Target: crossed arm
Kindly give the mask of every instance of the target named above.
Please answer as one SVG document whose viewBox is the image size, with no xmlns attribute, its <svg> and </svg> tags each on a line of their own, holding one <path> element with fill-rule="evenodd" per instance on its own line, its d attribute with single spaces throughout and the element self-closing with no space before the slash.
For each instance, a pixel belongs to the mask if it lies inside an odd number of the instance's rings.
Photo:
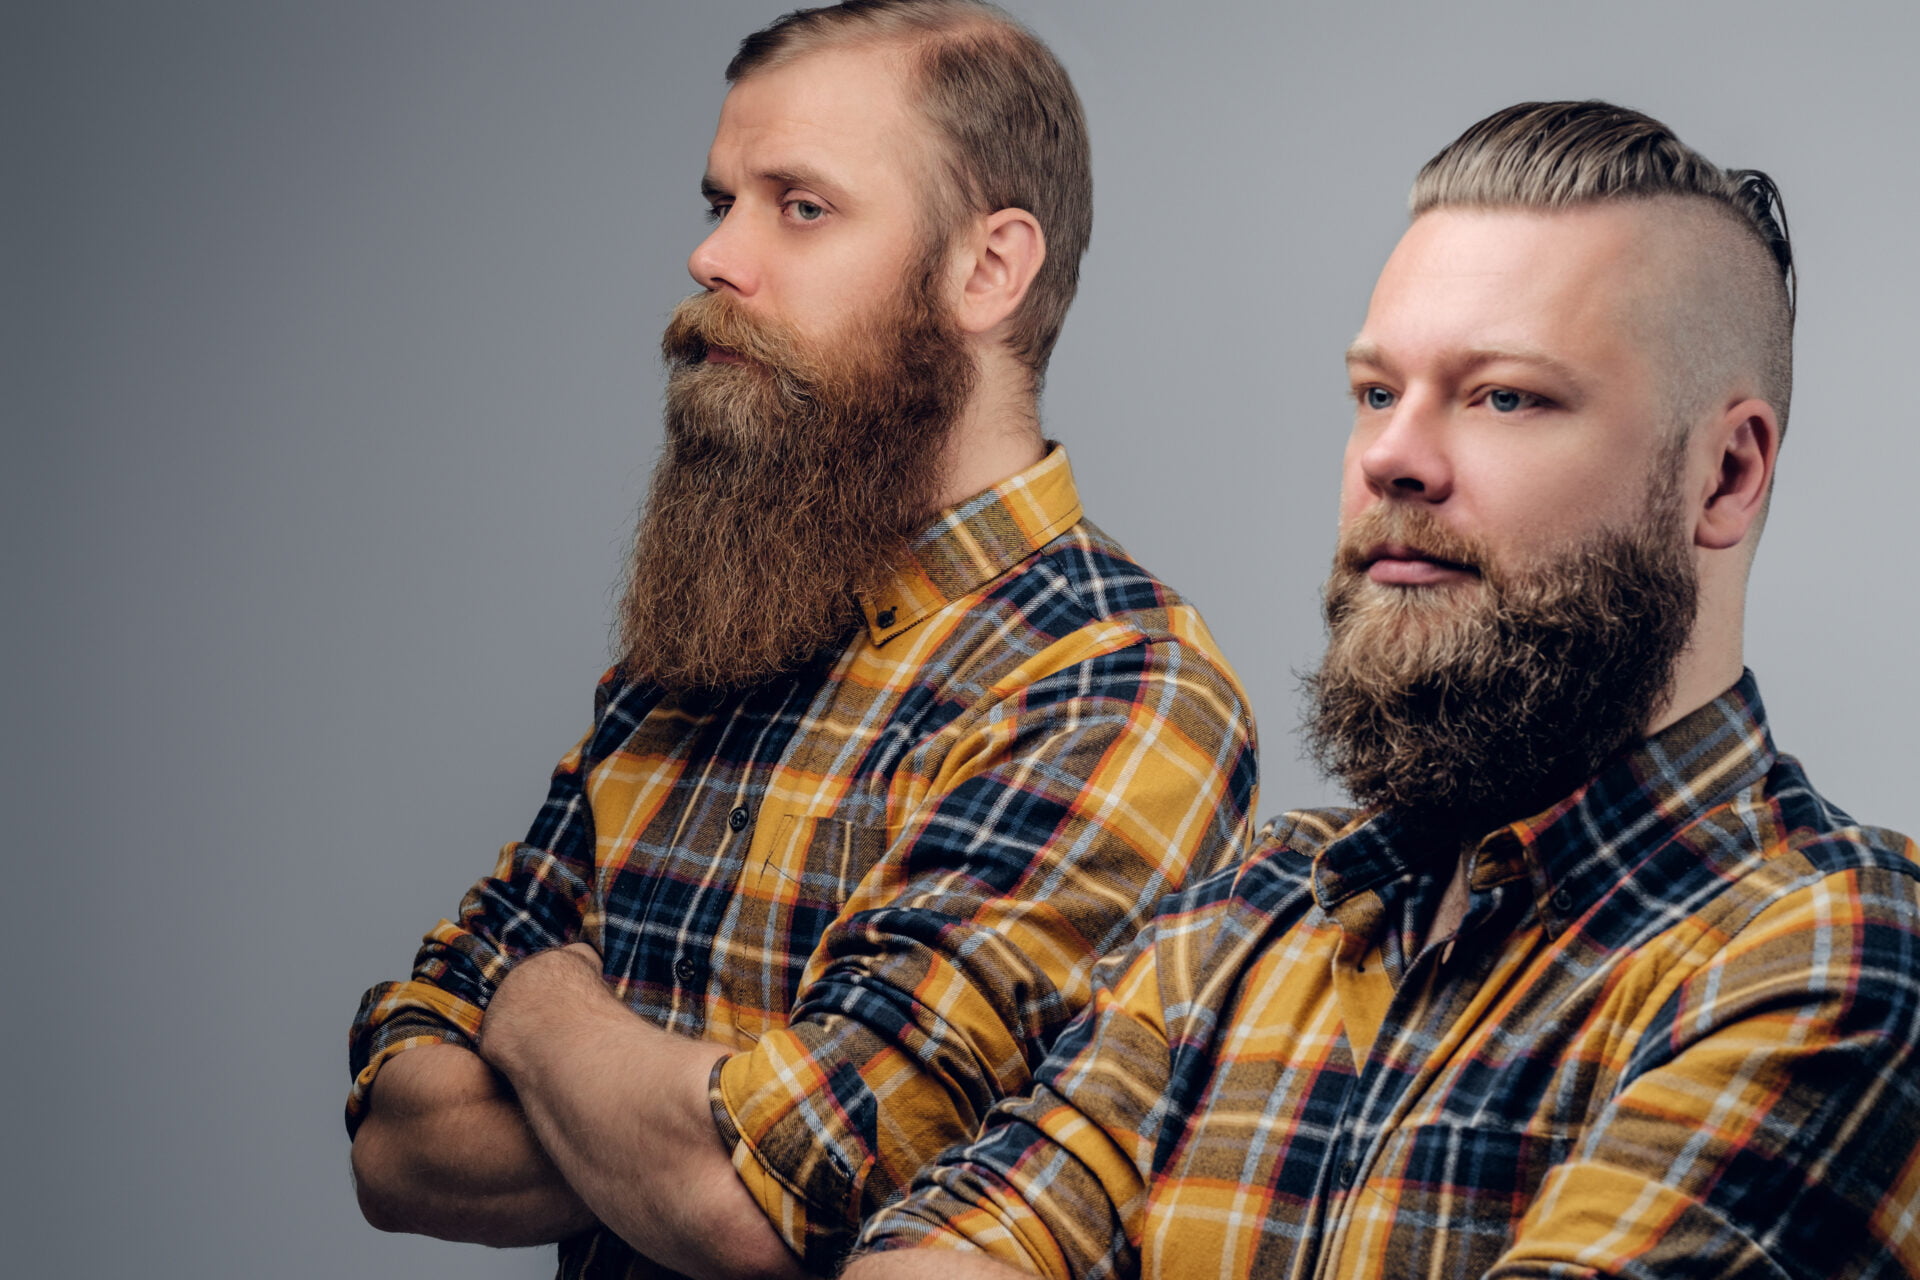
<svg viewBox="0 0 1920 1280">
<path fill-rule="evenodd" d="M 1735 927 L 1707 951 L 1693 934 L 1675 952 L 1697 966 L 1668 988 L 1635 971 L 1609 985 L 1627 993 L 1659 989 L 1660 1001 L 1623 1007 L 1645 1023 L 1596 1015 L 1600 1035 L 1631 1025 L 1621 1077 L 1589 1117 L 1543 1114 L 1575 1139 L 1535 1188 L 1447 1207 L 1397 1164 L 1362 1192 L 1394 1207 L 1367 1246 L 1383 1258 L 1445 1272 L 1492 1241 L 1501 1252 L 1472 1272 L 1502 1279 L 1676 1274 L 1738 1276 L 1920 1274 L 1920 1237 L 1911 1229 L 1920 1186 L 1920 893 L 1910 869 L 1873 868 L 1818 876 L 1783 872 L 1751 917 L 1721 916 Z M 1185 965 L 1159 963 L 1180 978 L 1164 997 L 1147 977 L 1154 935 L 1142 934 L 1139 963 L 1102 988 L 1037 1071 L 1033 1094 L 1000 1105 L 971 1146 L 950 1151 L 922 1173 L 911 1194 L 868 1221 L 863 1240 L 878 1251 L 856 1260 L 844 1280 L 997 1279 L 1012 1275 L 1210 1274 L 1218 1259 L 1254 1256 L 1222 1234 L 1294 1212 L 1270 1206 L 1228 1213 L 1190 1212 L 1223 1183 L 1216 1163 L 1169 1170 L 1153 1163 L 1164 1115 L 1141 1099 L 1174 1096 L 1179 1075 L 1165 1046 L 1192 1029 L 1166 1025 L 1168 1008 L 1209 1009 Z M 1283 989 L 1297 971 L 1271 946 L 1272 969 L 1258 981 L 1213 958 L 1240 993 Z M 1215 1007 L 1223 1025 L 1284 1022 L 1270 1003 Z M 1394 1275 L 1408 1266 L 1354 1266 L 1357 1255 L 1326 1252 L 1321 1270 Z M 1300 1233 L 1308 1248 L 1349 1248 L 1361 1237 Z M 1265 1097 L 1214 1078 L 1200 1083 L 1221 1097 Z M 1289 1181 L 1286 1170 L 1259 1169 L 1257 1187 Z M 1209 1052 L 1203 1062 L 1224 1077 L 1235 1065 Z M 1169 930 L 1169 952 L 1203 930 Z M 1206 1122 L 1232 1128 L 1232 1112 L 1214 1112 Z M 1255 1140 L 1267 1120 L 1245 1108 Z M 1151 1179 L 1159 1213 L 1145 1207 Z"/>
<path fill-rule="evenodd" d="M 477 1053 L 449 1043 L 424 1046 L 398 1055 L 382 1070 L 369 1112 L 353 1140 L 352 1165 L 360 1208 L 370 1224 L 384 1231 L 411 1232 L 502 1248 L 554 1242 L 589 1227 L 597 1220 L 562 1177 L 535 1137 L 509 1086 Z"/>
<path fill-rule="evenodd" d="M 710 1117 L 706 1080 L 722 1048 L 665 1032 L 630 1012 L 605 988 L 593 948 L 576 944 L 534 955 L 513 968 L 488 1005 L 477 1053 L 454 1045 L 425 1046 L 398 1054 L 383 1070 L 352 1152 L 360 1205 L 374 1226 L 500 1246 L 547 1244 L 602 1222 L 649 1258 L 702 1280 L 709 1277 L 801 1275 L 798 1265 L 737 1176 Z"/>
<path fill-rule="evenodd" d="M 1251 799 L 1251 730 L 1232 680 L 1179 644 L 1129 644 L 1061 670 L 980 711 L 970 737 L 924 770 L 926 792 L 826 932 L 788 1024 L 730 1061 L 719 1087 L 734 1134 L 723 1137 L 708 1087 L 721 1048 L 670 1034 L 632 1013 L 603 987 L 598 956 L 571 942 L 592 905 L 596 842 L 583 780 L 613 735 L 597 729 L 559 769 L 540 822 L 463 901 L 460 921 L 435 927 L 408 983 L 381 984 L 364 1001 L 352 1044 L 358 1084 L 349 1106 L 363 1206 L 375 1226 L 498 1243 L 550 1242 L 602 1223 L 648 1257 L 698 1276 L 797 1272 L 794 1249 L 818 1271 L 835 1265 L 852 1222 L 890 1196 L 937 1149 L 968 1132 L 992 1100 L 1024 1083 L 1032 1045 L 1067 1017 L 1086 961 L 1128 935 L 1160 891 L 1231 848 Z M 883 1095 L 895 1119 L 875 1122 Z"/>
</svg>

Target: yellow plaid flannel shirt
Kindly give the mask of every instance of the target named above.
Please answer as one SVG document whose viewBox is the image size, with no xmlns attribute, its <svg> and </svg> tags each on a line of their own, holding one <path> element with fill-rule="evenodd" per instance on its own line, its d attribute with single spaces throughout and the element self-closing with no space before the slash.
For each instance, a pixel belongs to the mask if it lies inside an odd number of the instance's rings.
<svg viewBox="0 0 1920 1280">
<path fill-rule="evenodd" d="M 1086 1002 L 1094 959 L 1128 942 L 1162 894 L 1243 854 L 1254 789 L 1253 727 L 1242 691 L 1196 612 L 1084 520 L 1065 453 L 1057 448 L 1032 468 L 941 516 L 892 585 L 866 601 L 867 625 L 844 649 L 791 678 L 725 697 L 665 697 L 654 687 L 603 680 L 593 729 L 556 769 L 547 802 L 531 831 L 425 940 L 410 980 L 369 990 L 351 1034 L 353 1127 L 382 1062 L 415 1043 L 472 1042 L 491 992 L 517 958 L 580 939 L 600 950 L 608 983 L 634 1010 L 667 1029 L 733 1046 L 712 1079 L 713 1114 L 741 1176 L 782 1235 L 815 1271 L 832 1267 L 858 1225 L 943 1147 L 971 1135 L 994 1100 L 1024 1088 L 1050 1037 Z M 640 1275 L 650 1268 L 609 1231 L 562 1243 L 562 1275 Z"/>
<path fill-rule="evenodd" d="M 1815 793 L 1792 758 L 1775 755 L 1752 678 L 1624 756 L 1561 805 L 1485 837 L 1471 855 L 1469 912 L 1454 938 L 1421 941 L 1456 860 L 1391 818 L 1336 810 L 1292 813 L 1244 865 L 1174 896 L 1131 950 L 1100 966 L 1089 1010 L 1059 1037 L 1029 1096 L 1000 1105 L 977 1142 L 924 1171 L 911 1196 L 867 1225 L 866 1246 L 977 1249 L 1048 1277 L 1577 1277 L 1895 1277 L 1920 1273 L 1920 849 L 1900 834 L 1858 825 Z"/>
</svg>

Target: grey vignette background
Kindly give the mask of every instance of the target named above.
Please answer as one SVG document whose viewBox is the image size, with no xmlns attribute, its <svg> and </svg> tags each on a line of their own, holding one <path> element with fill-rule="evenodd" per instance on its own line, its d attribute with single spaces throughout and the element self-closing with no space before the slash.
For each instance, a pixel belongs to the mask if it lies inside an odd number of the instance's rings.
<svg viewBox="0 0 1920 1280">
<path fill-rule="evenodd" d="M 13 959 L 8 1272 L 19 1275 L 528 1277 L 551 1273 L 545 1251 L 502 1253 L 373 1233 L 353 1209 L 341 1119 L 345 1031 L 362 988 L 404 971 L 419 936 L 532 818 L 552 764 L 587 724 L 614 583 L 658 438 L 656 339 L 704 226 L 697 186 L 733 44 L 785 3 L 120 3 L 68 0 L 0 9 L 6 111 L 5 294 L 8 807 Z M 1339 357 L 1403 220 L 1404 192 L 1418 164 L 1478 116 L 1522 97 L 1606 96 L 1653 112 L 1720 163 L 1769 169 L 1785 189 L 1804 283 L 1795 410 L 1750 607 L 1750 650 L 1780 737 L 1832 799 L 1864 819 L 1917 831 L 1914 636 L 1920 610 L 1907 505 L 1920 447 L 1901 380 L 1918 334 L 1920 174 L 1910 160 L 1920 101 L 1907 64 L 1920 25 L 1910 4 L 1559 4 L 1495 0 L 1441 6 L 1013 0 L 1074 73 L 1092 121 L 1098 194 L 1095 238 L 1044 403 L 1048 430 L 1070 446 L 1091 516 L 1200 604 L 1253 694 L 1264 731 L 1262 812 L 1331 798 L 1295 749 L 1295 675 L 1321 647 L 1315 594 L 1331 548 L 1338 460 L 1349 418 Z"/>
</svg>

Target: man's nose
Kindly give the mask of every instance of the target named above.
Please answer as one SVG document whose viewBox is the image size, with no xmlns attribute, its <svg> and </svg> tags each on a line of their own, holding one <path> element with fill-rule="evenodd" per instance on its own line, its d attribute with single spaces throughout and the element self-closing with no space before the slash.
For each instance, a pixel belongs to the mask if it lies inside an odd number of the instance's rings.
<svg viewBox="0 0 1920 1280">
<path fill-rule="evenodd" d="M 1403 396 L 1361 451 L 1360 464 L 1369 488 L 1379 497 L 1439 503 L 1450 496 L 1453 479 L 1448 437 L 1449 425 L 1443 407 L 1431 396 L 1415 394 Z"/>
<path fill-rule="evenodd" d="M 759 282 L 751 238 L 743 218 L 729 210 L 691 253 L 688 262 L 689 273 L 695 282 L 709 291 L 729 290 L 743 297 L 750 296 L 757 290 Z"/>
</svg>

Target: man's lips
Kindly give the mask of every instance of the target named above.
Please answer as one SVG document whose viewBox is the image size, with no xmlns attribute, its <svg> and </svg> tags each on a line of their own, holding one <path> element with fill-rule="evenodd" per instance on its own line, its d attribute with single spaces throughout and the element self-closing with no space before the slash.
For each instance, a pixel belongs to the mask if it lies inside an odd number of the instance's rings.
<svg viewBox="0 0 1920 1280">
<path fill-rule="evenodd" d="M 710 346 L 706 348 L 705 363 L 742 365 L 748 362 L 743 357 L 732 351 L 720 347 Z"/>
<path fill-rule="evenodd" d="M 1479 576 L 1479 571 L 1472 565 L 1445 559 L 1404 544 L 1384 544 L 1369 550 L 1366 556 L 1367 574 L 1372 581 L 1385 585 L 1408 586 L 1435 586 L 1465 581 Z"/>
</svg>

